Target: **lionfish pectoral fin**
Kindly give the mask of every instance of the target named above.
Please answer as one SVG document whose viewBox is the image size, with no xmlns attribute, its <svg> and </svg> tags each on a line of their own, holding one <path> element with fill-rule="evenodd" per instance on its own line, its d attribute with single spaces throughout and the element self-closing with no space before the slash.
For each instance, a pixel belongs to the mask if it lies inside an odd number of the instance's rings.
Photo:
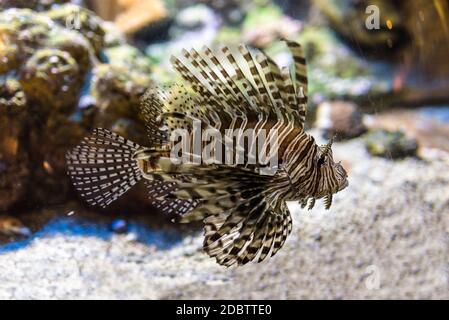
<svg viewBox="0 0 449 320">
<path fill-rule="evenodd" d="M 175 219 L 175 222 L 183 224 L 204 220 L 207 216 L 207 212 L 205 212 L 201 210 L 194 209 L 184 215 L 180 216 Z"/>
<path fill-rule="evenodd" d="M 284 244 L 292 228 L 292 222 L 290 214 L 286 205 L 284 204 L 276 211 L 264 201 L 263 198 L 258 198 L 253 201 L 255 203 L 249 208 L 243 204 L 217 215 L 212 215 L 205 219 L 205 237 L 203 245 L 203 249 L 220 264 L 228 267 L 234 265 L 243 265 L 252 261 L 261 262 L 267 258 L 275 255 Z"/>
<path fill-rule="evenodd" d="M 136 151 L 140 149 L 140 146 L 116 134 L 105 129 L 98 128 L 94 130 L 92 135 L 84 139 L 82 143 L 66 154 L 66 158 L 68 170 L 68 174 L 71 178 L 75 189 L 79 192 L 81 197 L 86 200 L 89 205 L 95 206 L 106 207 L 119 198 L 143 177 L 136 161 L 133 157 Z"/>
<path fill-rule="evenodd" d="M 178 186 L 176 182 L 157 179 L 158 180 L 147 181 L 146 185 L 148 190 L 148 194 L 150 201 L 151 205 L 160 211 L 164 213 L 170 214 L 183 215 L 190 211 L 196 205 L 195 201 L 188 199 L 186 200 L 178 199 L 171 193 L 177 190 Z"/>
<path fill-rule="evenodd" d="M 201 220 L 204 222 L 204 237 L 203 249 L 209 256 L 214 257 L 219 264 L 224 266 L 243 265 L 252 261 L 261 262 L 277 253 L 284 243 L 291 230 L 291 217 L 285 202 L 274 205 L 269 203 L 269 195 L 266 191 L 267 187 L 271 182 L 269 178 L 234 168 L 234 174 L 229 174 L 230 167 L 218 167 L 213 169 L 203 168 L 204 177 L 198 174 L 200 179 L 211 181 L 208 185 L 192 183 L 181 183 L 178 190 L 173 193 L 181 199 L 189 198 L 198 201 L 196 207 L 184 215 L 176 219 L 177 222 L 184 223 Z"/>
</svg>

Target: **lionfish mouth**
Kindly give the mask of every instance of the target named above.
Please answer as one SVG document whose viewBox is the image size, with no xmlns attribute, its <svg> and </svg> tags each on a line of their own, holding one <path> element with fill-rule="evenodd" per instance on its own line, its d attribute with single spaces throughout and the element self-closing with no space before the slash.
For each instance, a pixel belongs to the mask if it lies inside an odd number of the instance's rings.
<svg viewBox="0 0 449 320">
<path fill-rule="evenodd" d="M 349 183 L 348 180 L 345 180 L 343 184 L 341 185 L 340 186 L 338 190 L 339 191 L 341 191 L 347 187 L 348 187 Z"/>
</svg>

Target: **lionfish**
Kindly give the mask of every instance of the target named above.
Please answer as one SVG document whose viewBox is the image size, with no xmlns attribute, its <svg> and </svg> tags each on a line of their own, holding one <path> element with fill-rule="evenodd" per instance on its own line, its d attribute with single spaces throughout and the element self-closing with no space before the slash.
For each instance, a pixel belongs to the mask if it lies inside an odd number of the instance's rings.
<svg viewBox="0 0 449 320">
<path fill-rule="evenodd" d="M 171 57 L 172 64 L 188 85 L 174 85 L 166 89 L 158 88 L 149 89 L 142 99 L 142 115 L 146 122 L 150 147 L 142 147 L 105 129 L 94 129 L 93 134 L 67 154 L 68 172 L 76 189 L 90 205 L 106 207 L 116 200 L 143 178 L 147 183 L 150 200 L 161 211 L 178 214 L 178 221 L 182 223 L 202 220 L 204 224 L 204 251 L 223 266 L 242 265 L 252 261 L 261 262 L 277 253 L 284 244 L 292 229 L 292 220 L 286 201 L 299 201 L 303 208 L 313 209 L 316 199 L 324 198 L 325 208 L 330 209 L 333 194 L 342 190 L 348 185 L 346 172 L 340 163 L 333 162 L 332 141 L 325 145 L 318 146 L 313 137 L 304 131 L 307 104 L 308 100 L 306 62 L 302 48 L 298 43 L 284 39 L 293 57 L 293 68 L 281 68 L 263 52 L 250 49 L 242 45 L 232 49 L 225 47 L 215 53 L 205 46 L 202 50 L 183 50 L 181 58 Z M 176 163 L 170 159 L 170 134 L 181 127 L 191 134 L 195 120 L 200 122 L 203 128 L 213 128 L 222 132 L 228 129 L 276 130 L 278 163 L 273 174 L 261 174 L 262 165 L 243 163 L 232 164 Z"/>
</svg>

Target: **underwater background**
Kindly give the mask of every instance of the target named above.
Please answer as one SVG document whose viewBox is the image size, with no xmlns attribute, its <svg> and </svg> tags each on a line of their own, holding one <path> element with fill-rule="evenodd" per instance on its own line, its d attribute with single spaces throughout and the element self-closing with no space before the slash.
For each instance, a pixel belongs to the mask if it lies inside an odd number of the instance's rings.
<svg viewBox="0 0 449 320">
<path fill-rule="evenodd" d="M 0 299 L 152 299 L 169 298 L 274 299 L 449 298 L 449 11 L 449 2 L 445 0 L 392 1 L 388 0 L 227 0 L 93 0 L 87 1 L 27 0 L 0 0 Z M 74 191 L 66 174 L 65 154 L 95 127 L 107 128 L 144 146 L 146 139 L 145 124 L 139 114 L 140 98 L 149 87 L 181 82 L 168 61 L 171 55 L 179 55 L 183 48 L 246 44 L 264 51 L 279 64 L 287 66 L 292 62 L 280 38 L 295 39 L 305 47 L 308 64 L 309 90 L 308 129 L 320 143 L 338 133 L 333 159 L 342 162 L 349 175 L 349 188 L 335 196 L 331 211 L 326 211 L 321 203 L 312 211 L 302 210 L 296 202 L 288 204 L 293 216 L 294 228 L 283 249 L 273 258 L 263 264 L 231 269 L 220 267 L 202 251 L 201 225 L 174 225 L 169 217 L 152 208 L 143 184 L 132 190 L 109 209 L 99 210 L 86 207 Z"/>
</svg>

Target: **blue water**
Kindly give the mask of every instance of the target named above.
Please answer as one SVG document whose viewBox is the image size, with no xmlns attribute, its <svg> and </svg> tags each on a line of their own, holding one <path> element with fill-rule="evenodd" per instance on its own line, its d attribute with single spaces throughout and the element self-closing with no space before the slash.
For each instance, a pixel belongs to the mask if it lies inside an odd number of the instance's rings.
<svg viewBox="0 0 449 320">
<path fill-rule="evenodd" d="M 49 238 L 61 235 L 87 237 L 96 237 L 105 240 L 109 240 L 115 233 L 111 231 L 110 224 L 106 223 L 96 223 L 84 221 L 71 217 L 64 217 L 51 220 L 40 230 L 27 239 L 12 242 L 0 246 L 0 254 L 21 249 L 32 243 L 35 239 L 42 238 Z M 171 231 L 157 230 L 138 223 L 128 222 L 128 233 L 132 233 L 136 235 L 136 241 L 149 245 L 154 246 L 159 250 L 166 250 L 178 244 L 182 241 L 183 235 L 175 230 Z"/>
<path fill-rule="evenodd" d="M 449 123 L 449 106 L 429 106 L 420 109 L 420 115 L 427 118 L 439 121 L 445 123 Z"/>
</svg>

